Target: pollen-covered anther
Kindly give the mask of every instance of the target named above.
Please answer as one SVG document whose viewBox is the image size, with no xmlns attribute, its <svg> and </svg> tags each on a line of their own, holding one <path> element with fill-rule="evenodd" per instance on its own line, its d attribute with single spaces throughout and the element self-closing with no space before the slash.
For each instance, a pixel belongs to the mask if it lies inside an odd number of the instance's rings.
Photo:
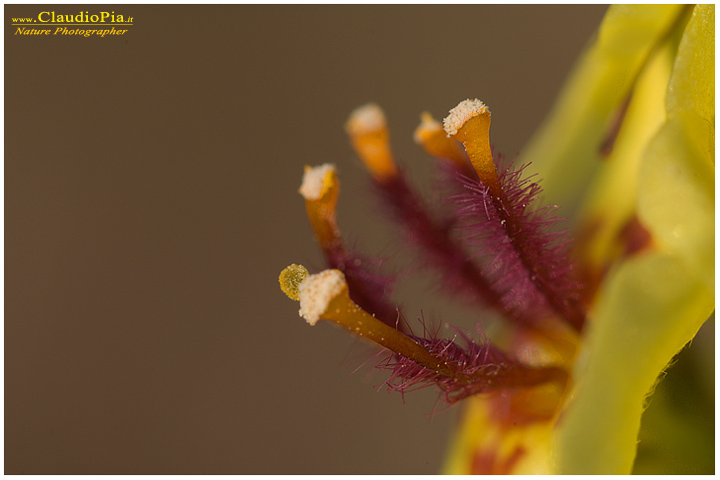
<svg viewBox="0 0 720 480">
<path fill-rule="evenodd" d="M 468 121 L 474 117 L 484 115 L 490 118 L 490 112 L 487 106 L 481 101 L 476 99 L 474 100 L 467 99 L 460 102 L 457 106 L 450 110 L 449 114 L 443 121 L 444 128 L 448 136 L 454 136 Z"/>
<path fill-rule="evenodd" d="M 416 143 L 422 146 L 427 153 L 439 159 L 452 161 L 455 165 L 461 169 L 465 168 L 467 160 L 465 156 L 455 141 L 447 136 L 441 123 L 434 119 L 431 114 L 424 111 L 421 115 L 421 123 L 416 129 L 413 136 Z"/>
<path fill-rule="evenodd" d="M 398 174 L 389 143 L 389 133 L 384 113 L 380 107 L 372 102 L 354 110 L 349 117 L 345 125 L 345 129 L 350 138 L 353 147 L 356 152 L 375 179 L 381 182 Z"/>
<path fill-rule="evenodd" d="M 344 275 L 340 270 L 330 269 L 307 277 L 296 287 L 300 305 L 299 314 L 311 325 L 315 325 L 320 318 L 336 323 L 356 335 L 390 350 L 433 371 L 446 375 L 452 374 L 444 361 L 432 354 L 415 340 L 396 329 L 387 325 L 364 310 L 351 300 L 347 283 Z M 284 279 L 293 276 L 281 274 L 281 287 Z M 294 269 L 299 266 L 294 265 L 286 269 Z"/>
<path fill-rule="evenodd" d="M 325 314 L 332 300 L 339 296 L 342 292 L 347 290 L 347 285 L 344 274 L 338 270 L 333 269 L 324 271 L 315 275 L 311 275 L 304 279 L 298 288 L 298 295 L 300 303 L 299 315 L 303 317 L 310 325 L 315 325 L 320 318 Z"/>
<path fill-rule="evenodd" d="M 313 201 L 318 200 L 328 192 L 334 185 L 336 181 L 334 177 L 336 173 L 336 168 L 334 164 L 327 163 L 316 167 L 306 166 L 301 186 L 298 191 L 306 200 Z"/>
<path fill-rule="evenodd" d="M 498 179 L 497 171 L 493 160 L 489 137 L 489 132 L 491 120 L 491 113 L 487 106 L 481 101 L 468 99 L 461 102 L 449 112 L 443 123 L 445 132 L 463 144 L 474 168 L 483 184 L 492 188 L 496 188 Z"/>
<path fill-rule="evenodd" d="M 439 133 L 443 132 L 443 125 L 438 121 L 428 112 L 423 112 L 421 115 L 421 122 L 416 129 L 413 137 L 415 142 L 420 145 L 424 145 Z"/>
</svg>

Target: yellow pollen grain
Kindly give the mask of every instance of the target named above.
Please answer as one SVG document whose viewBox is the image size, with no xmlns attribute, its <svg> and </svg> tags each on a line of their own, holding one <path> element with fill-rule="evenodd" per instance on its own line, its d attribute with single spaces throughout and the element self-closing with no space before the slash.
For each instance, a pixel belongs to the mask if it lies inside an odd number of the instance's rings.
<svg viewBox="0 0 720 480">
<path fill-rule="evenodd" d="M 279 277 L 279 281 L 281 289 L 287 296 L 293 300 L 299 300 L 298 291 L 299 286 L 307 277 L 309 273 L 303 265 L 291 264 L 282 271 Z"/>
</svg>

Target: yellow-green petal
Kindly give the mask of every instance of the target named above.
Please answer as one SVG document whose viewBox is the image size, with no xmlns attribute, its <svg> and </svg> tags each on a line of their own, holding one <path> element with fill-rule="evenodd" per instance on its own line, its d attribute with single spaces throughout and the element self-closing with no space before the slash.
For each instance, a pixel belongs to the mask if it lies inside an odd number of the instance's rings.
<svg viewBox="0 0 720 480">
<path fill-rule="evenodd" d="M 567 410 L 556 430 L 554 441 L 554 467 L 560 473 L 626 474 L 631 472 L 636 450 L 637 437 L 645 401 L 658 377 L 677 352 L 692 339 L 714 308 L 714 6 L 694 9 L 679 47 L 667 95 L 667 120 L 643 151 L 639 176 L 637 209 L 640 221 L 651 232 L 654 248 L 621 264 L 607 277 L 592 313 L 592 323 L 573 372 L 577 384 L 566 405 Z"/>
<path fill-rule="evenodd" d="M 529 168 L 543 179 L 544 193 L 547 202 L 563 206 L 563 216 L 569 216 L 593 175 L 601 164 L 600 146 L 614 115 L 625 100 L 638 73 L 655 45 L 662 40 L 684 15 L 685 7 L 677 5 L 622 5 L 610 7 L 600 28 L 597 38 L 583 55 L 565 86 L 551 113 L 541 128 L 521 154 L 519 163 L 533 162 Z"/>
<path fill-rule="evenodd" d="M 567 409 L 557 428 L 553 446 L 555 471 L 564 474 L 627 474 L 631 472 L 636 452 L 637 437 L 645 400 L 660 373 L 674 355 L 691 339 L 714 308 L 713 294 L 699 281 L 694 281 L 691 272 L 676 256 L 664 253 L 651 253 L 628 261 L 613 274 L 602 296 L 591 333 L 591 343 L 583 350 L 573 373 L 578 382 L 575 391 L 567 400 Z"/>
<path fill-rule="evenodd" d="M 627 241 L 622 232 L 637 213 L 638 181 L 642 156 L 648 144 L 666 120 L 665 98 L 676 46 L 668 43 L 664 48 L 659 49 L 640 76 L 612 152 L 601 164 L 587 192 L 576 227 L 580 241 L 576 245 L 577 252 L 588 275 L 600 275 L 624 255 Z"/>
<path fill-rule="evenodd" d="M 682 111 L 693 111 L 714 126 L 715 118 L 714 98 L 715 88 L 715 6 L 711 4 L 695 6 L 692 17 L 684 33 L 675 63 L 675 67 L 668 94 L 668 111 L 670 115 Z"/>
</svg>

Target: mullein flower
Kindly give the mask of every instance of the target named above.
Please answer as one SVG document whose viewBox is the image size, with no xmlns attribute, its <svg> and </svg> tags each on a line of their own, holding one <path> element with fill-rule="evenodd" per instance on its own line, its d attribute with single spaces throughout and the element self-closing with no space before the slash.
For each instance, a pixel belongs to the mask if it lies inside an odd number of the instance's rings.
<svg viewBox="0 0 720 480">
<path fill-rule="evenodd" d="M 447 294 L 497 312 L 504 321 L 502 334 L 492 337 L 479 326 L 475 336 L 454 327 L 445 339 L 436 328 L 409 323 L 390 295 L 394 279 L 383 271 L 385 262 L 348 251 L 335 220 L 340 188 L 334 165 L 307 167 L 300 191 L 329 269 L 313 274 L 295 264 L 281 272 L 280 285 L 289 297 L 300 302 L 299 313 L 311 326 L 324 319 L 382 348 L 377 368 L 389 371 L 388 388 L 401 394 L 430 385 L 446 403 L 464 403 L 463 416 L 446 465 L 446 473 L 631 473 L 635 456 L 640 419 L 653 385 L 674 356 L 691 340 L 714 308 L 714 6 L 687 7 L 667 5 L 611 7 L 595 42 L 584 55 L 547 123 L 517 160 L 506 163 L 490 144 L 490 109 L 478 100 L 464 100 L 447 115 L 442 125 L 425 112 L 414 138 L 438 162 L 456 217 L 448 221 L 433 210 L 411 186 L 392 154 L 384 113 L 372 103 L 353 112 L 345 127 L 353 147 L 368 169 L 378 195 L 423 266 L 437 271 Z M 565 225 L 554 213 L 558 203 L 576 214 Z"/>
</svg>

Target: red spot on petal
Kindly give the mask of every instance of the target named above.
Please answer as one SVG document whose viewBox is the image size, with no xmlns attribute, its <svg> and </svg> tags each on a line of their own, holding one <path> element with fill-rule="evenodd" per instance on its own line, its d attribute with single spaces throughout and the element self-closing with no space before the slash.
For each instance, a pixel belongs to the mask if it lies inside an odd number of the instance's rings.
<svg viewBox="0 0 720 480">
<path fill-rule="evenodd" d="M 483 451 L 478 451 L 473 458 L 471 469 L 471 474 L 484 475 L 506 475 L 511 474 L 518 461 L 526 452 L 524 448 L 518 446 L 513 451 L 511 455 L 505 458 L 501 457 L 496 449 Z"/>
<path fill-rule="evenodd" d="M 636 214 L 634 214 L 623 227 L 619 234 L 619 238 L 624 248 L 624 256 L 629 257 L 638 254 L 652 246 L 652 237 L 650 233 L 641 223 Z"/>
<path fill-rule="evenodd" d="M 632 96 L 632 91 L 614 113 L 608 126 L 607 131 L 598 149 L 601 155 L 601 159 L 604 160 L 611 154 L 627 112 Z"/>
</svg>

